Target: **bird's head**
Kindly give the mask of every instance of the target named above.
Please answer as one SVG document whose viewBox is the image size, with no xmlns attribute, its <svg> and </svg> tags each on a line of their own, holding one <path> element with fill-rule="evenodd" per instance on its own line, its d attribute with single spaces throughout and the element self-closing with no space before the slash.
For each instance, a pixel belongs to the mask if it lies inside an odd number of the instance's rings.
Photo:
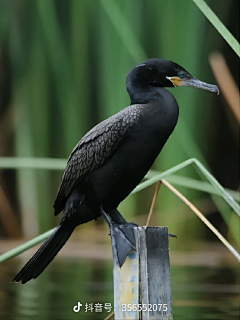
<svg viewBox="0 0 240 320">
<path fill-rule="evenodd" d="M 145 61 L 133 68 L 130 72 L 127 78 L 127 89 L 130 94 L 130 92 L 132 87 L 138 88 L 163 87 L 178 87 L 183 86 L 194 87 L 207 90 L 213 92 L 219 93 L 219 89 L 216 85 L 212 85 L 201 81 L 195 78 L 181 66 L 171 61 L 158 59 L 153 58 Z"/>
</svg>

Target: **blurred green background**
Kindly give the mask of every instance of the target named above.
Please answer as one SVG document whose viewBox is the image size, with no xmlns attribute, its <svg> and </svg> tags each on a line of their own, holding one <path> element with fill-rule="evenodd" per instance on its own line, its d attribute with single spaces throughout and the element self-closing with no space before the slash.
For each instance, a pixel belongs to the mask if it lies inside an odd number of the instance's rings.
<svg viewBox="0 0 240 320">
<path fill-rule="evenodd" d="M 66 159 L 77 142 L 93 125 L 117 112 L 130 104 L 125 83 L 126 77 L 131 68 L 145 59 L 155 57 L 171 60 L 179 64 L 196 77 L 206 82 L 216 84 L 209 62 L 210 53 L 217 51 L 223 55 L 235 81 L 239 86 L 239 61 L 237 56 L 192 1 L 188 0 L 124 0 L 120 1 L 112 0 L 0 0 L 0 157 L 41 157 Z M 98 302 L 113 302 L 110 242 L 106 225 L 99 219 L 77 229 L 67 245 L 68 250 L 63 251 L 39 279 L 22 287 L 18 285 L 9 287 L 9 281 L 34 251 L 25 254 L 22 261 L 18 258 L 0 264 L 0 319 L 77 319 L 78 315 L 73 313 L 72 307 L 79 300 Z M 178 238 L 170 241 L 172 266 L 173 308 L 178 319 L 200 319 L 216 319 L 233 319 L 237 315 L 236 284 L 238 280 L 238 263 L 204 224 L 171 192 L 162 185 L 151 221 L 151 225 L 167 225 L 171 233 L 177 234 Z M 208 168 L 223 186 L 236 191 L 239 187 L 239 125 L 222 94 L 218 96 L 207 92 L 190 88 L 170 89 L 179 103 L 180 117 L 176 128 L 154 165 L 154 170 L 163 171 L 189 158 L 197 158 Z M 52 206 L 63 170 L 1 169 L 0 174 L 0 254 L 5 251 L 57 225 L 57 218 L 53 216 Z M 194 203 L 235 247 L 239 247 L 239 220 L 229 207 L 218 197 L 184 187 L 177 187 L 188 199 Z M 132 220 L 140 225 L 145 224 L 155 188 L 152 186 L 126 199 L 119 207 L 126 220 Z M 235 37 L 239 41 L 239 2 L 235 0 L 208 0 L 208 4 Z M 200 179 L 193 167 L 178 172 L 182 176 Z M 86 318 L 102 319 L 106 314 L 85 314 Z M 95 252 L 96 243 L 103 246 L 102 256 Z M 78 252 L 90 243 L 89 254 Z M 81 246 L 78 251 L 74 246 L 77 242 Z M 221 290 L 222 296 L 214 295 Z M 207 286 L 198 288 L 202 282 Z"/>
</svg>

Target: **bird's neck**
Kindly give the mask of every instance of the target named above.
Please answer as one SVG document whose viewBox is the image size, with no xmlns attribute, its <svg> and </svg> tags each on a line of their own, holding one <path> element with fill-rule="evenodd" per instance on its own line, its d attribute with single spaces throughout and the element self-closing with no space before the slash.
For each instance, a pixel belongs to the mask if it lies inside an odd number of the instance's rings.
<svg viewBox="0 0 240 320">
<path fill-rule="evenodd" d="M 146 104 L 153 101 L 155 102 L 160 98 L 162 98 L 162 95 L 163 91 L 167 91 L 164 88 L 148 86 L 149 87 L 141 87 L 131 86 L 129 87 L 128 88 L 128 92 L 131 100 L 131 104 Z"/>
</svg>

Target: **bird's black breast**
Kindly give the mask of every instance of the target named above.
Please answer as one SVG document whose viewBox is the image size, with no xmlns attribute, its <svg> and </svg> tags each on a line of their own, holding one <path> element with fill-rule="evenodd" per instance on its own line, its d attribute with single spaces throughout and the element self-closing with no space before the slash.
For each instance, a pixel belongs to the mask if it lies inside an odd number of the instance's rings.
<svg viewBox="0 0 240 320">
<path fill-rule="evenodd" d="M 176 125 L 178 117 L 178 106 L 171 93 L 166 99 L 161 98 L 148 104 L 142 105 L 141 112 L 137 120 L 132 126 L 123 142 L 115 151 L 109 160 L 100 167 L 92 172 L 88 177 L 88 182 L 91 192 L 90 196 L 95 198 L 97 203 L 102 205 L 108 210 L 117 207 L 120 202 L 125 199 L 143 178 L 150 168 Z"/>
</svg>

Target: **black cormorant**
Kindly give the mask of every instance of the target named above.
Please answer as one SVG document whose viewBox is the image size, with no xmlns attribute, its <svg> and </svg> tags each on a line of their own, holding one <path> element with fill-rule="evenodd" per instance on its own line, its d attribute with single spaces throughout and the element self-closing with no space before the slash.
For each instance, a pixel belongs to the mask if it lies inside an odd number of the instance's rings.
<svg viewBox="0 0 240 320">
<path fill-rule="evenodd" d="M 53 259 L 71 235 L 76 226 L 97 218 L 103 215 L 109 225 L 112 239 L 113 255 L 119 266 L 123 264 L 129 251 L 135 248 L 135 241 L 133 229 L 134 223 L 127 223 L 116 208 L 131 192 L 137 186 L 147 173 L 175 127 L 178 119 L 179 109 L 177 102 L 172 94 L 163 87 L 189 86 L 208 90 L 219 93 L 218 87 L 200 81 L 195 78 L 183 68 L 172 61 L 156 59 L 149 59 L 134 67 L 130 72 L 127 78 L 127 88 L 131 101 L 131 105 L 95 126 L 82 138 L 73 150 L 69 158 L 54 205 L 55 215 L 63 211 L 62 219 L 51 235 L 12 281 L 25 283 L 31 279 L 38 277 Z"/>
</svg>

